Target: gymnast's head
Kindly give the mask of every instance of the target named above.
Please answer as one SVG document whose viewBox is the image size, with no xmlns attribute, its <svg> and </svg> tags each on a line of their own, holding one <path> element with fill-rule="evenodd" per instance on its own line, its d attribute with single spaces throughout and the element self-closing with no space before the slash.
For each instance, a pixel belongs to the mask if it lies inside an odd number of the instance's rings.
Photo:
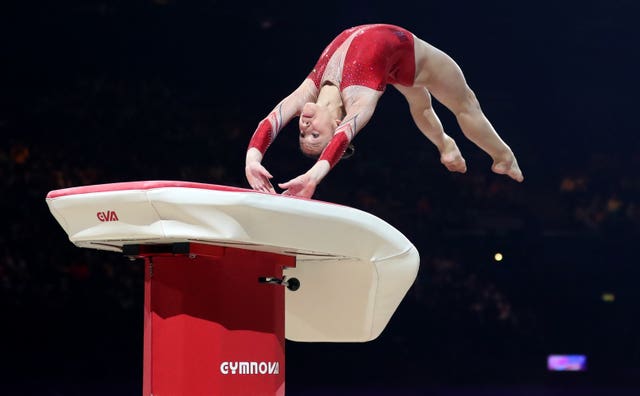
<svg viewBox="0 0 640 396">
<path fill-rule="evenodd" d="M 306 155 L 313 158 L 318 158 L 332 138 L 335 130 L 344 116 L 344 110 L 342 107 L 333 109 L 328 106 L 310 102 L 305 104 L 300 115 L 299 124 L 300 133 L 299 137 L 300 149 Z"/>
</svg>

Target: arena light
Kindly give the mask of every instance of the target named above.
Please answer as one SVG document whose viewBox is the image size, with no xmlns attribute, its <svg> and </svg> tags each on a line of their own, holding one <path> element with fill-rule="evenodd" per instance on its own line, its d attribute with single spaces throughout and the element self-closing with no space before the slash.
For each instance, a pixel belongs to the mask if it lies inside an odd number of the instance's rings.
<svg viewBox="0 0 640 396">
<path fill-rule="evenodd" d="M 549 355 L 547 359 L 547 367 L 549 371 L 586 371 L 587 367 L 587 356 L 585 355 L 575 354 L 577 355 Z"/>
<path fill-rule="evenodd" d="M 607 292 L 603 293 L 602 293 L 601 297 L 602 301 L 607 303 L 611 303 L 615 302 L 616 297 L 615 294 Z"/>
</svg>

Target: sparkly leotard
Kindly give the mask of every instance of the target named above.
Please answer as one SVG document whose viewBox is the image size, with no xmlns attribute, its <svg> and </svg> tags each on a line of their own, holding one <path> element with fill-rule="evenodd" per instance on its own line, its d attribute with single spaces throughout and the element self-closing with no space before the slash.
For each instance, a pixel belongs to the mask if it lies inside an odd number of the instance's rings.
<svg viewBox="0 0 640 396">
<path fill-rule="evenodd" d="M 353 27 L 342 32 L 324 50 L 308 77 L 318 89 L 327 84 L 333 84 L 342 91 L 351 86 L 362 86 L 383 92 L 387 84 L 398 84 L 412 87 L 415 77 L 414 35 L 401 27 L 384 24 L 373 24 Z M 275 109 L 271 114 L 260 122 L 249 144 L 249 148 L 254 147 L 264 154 L 283 126 L 282 119 Z M 320 160 L 327 160 L 332 168 L 342 156 L 354 134 L 336 131 L 333 139 L 320 156 Z"/>
<path fill-rule="evenodd" d="M 319 88 L 326 83 L 331 83 L 339 87 L 341 91 L 349 86 L 356 85 L 368 87 L 382 92 L 388 84 L 413 85 L 415 76 L 414 41 L 412 33 L 397 26 L 381 24 L 373 24 L 354 27 L 344 31 L 331 42 L 326 48 L 308 77 Z"/>
</svg>

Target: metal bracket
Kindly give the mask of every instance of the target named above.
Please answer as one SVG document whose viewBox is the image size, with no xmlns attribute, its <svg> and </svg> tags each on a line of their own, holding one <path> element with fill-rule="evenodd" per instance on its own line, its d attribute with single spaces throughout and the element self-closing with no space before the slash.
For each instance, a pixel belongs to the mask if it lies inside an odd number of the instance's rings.
<svg viewBox="0 0 640 396">
<path fill-rule="evenodd" d="M 259 277 L 258 280 L 259 283 L 266 283 L 276 285 L 281 285 L 287 287 L 289 290 L 294 291 L 298 290 L 300 287 L 300 281 L 296 278 L 291 278 L 287 279 L 287 277 L 283 277 L 282 279 L 274 277 Z"/>
</svg>

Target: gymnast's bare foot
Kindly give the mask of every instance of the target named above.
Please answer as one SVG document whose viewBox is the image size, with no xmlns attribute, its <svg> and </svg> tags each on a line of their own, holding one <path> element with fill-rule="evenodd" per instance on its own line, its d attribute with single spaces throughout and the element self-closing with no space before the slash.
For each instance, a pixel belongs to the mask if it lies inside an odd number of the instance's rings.
<svg viewBox="0 0 640 396">
<path fill-rule="evenodd" d="M 513 153 L 510 151 L 503 156 L 496 158 L 494 158 L 494 162 L 492 166 L 492 171 L 498 174 L 506 175 L 519 182 L 522 182 L 524 179 L 522 172 L 519 167 L 516 159 Z"/>
<path fill-rule="evenodd" d="M 445 141 L 444 146 L 440 153 L 441 153 L 440 161 L 448 170 L 452 172 L 456 172 L 465 173 L 467 169 L 466 162 L 462 156 L 460 151 L 455 142 L 451 137 L 445 135 Z"/>
</svg>

